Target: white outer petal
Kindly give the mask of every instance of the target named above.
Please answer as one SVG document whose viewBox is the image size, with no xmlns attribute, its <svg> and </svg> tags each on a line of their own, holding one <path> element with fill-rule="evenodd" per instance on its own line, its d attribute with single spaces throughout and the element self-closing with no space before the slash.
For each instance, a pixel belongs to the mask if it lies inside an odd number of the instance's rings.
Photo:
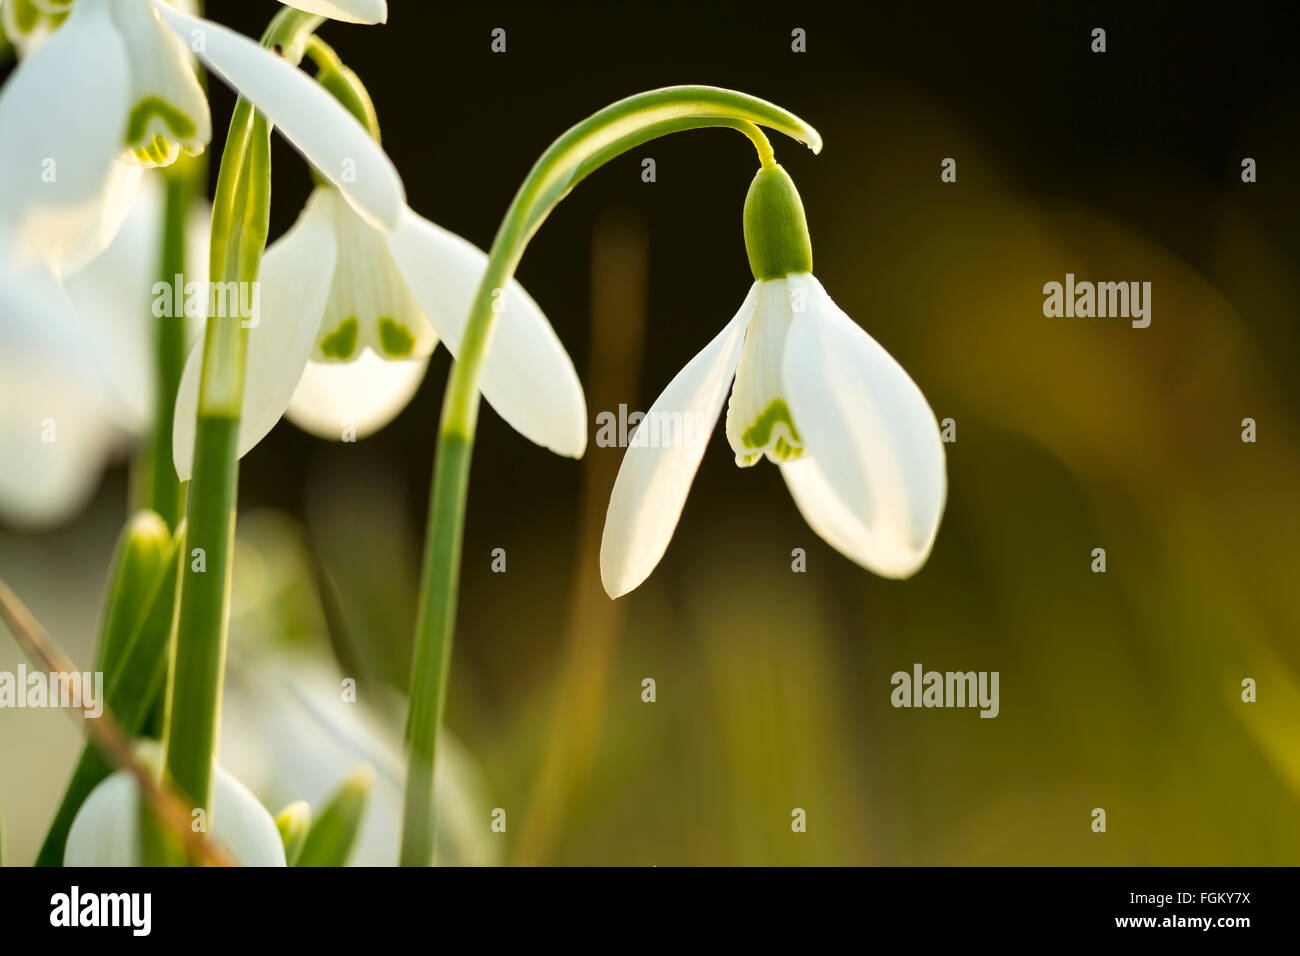
<svg viewBox="0 0 1300 956">
<path fill-rule="evenodd" d="M 757 304 L 760 283 L 755 282 L 737 314 L 712 341 L 678 373 L 654 403 L 638 429 L 638 435 L 658 418 L 674 415 L 700 423 L 693 434 L 695 440 L 666 447 L 637 444 L 635 435 L 629 444 L 612 491 L 603 533 L 600 559 L 602 583 L 611 598 L 617 598 L 643 583 L 663 556 L 675 530 L 711 432 L 718 419 L 741 354 L 746 327 Z"/>
<path fill-rule="evenodd" d="M 325 194 L 316 192 L 293 227 L 267 249 L 260 268 L 260 316 L 258 325 L 250 329 L 242 410 L 237 448 L 241 457 L 269 433 L 287 408 L 313 347 L 329 291 L 337 254 L 330 205 L 317 198 Z M 173 428 L 173 455 L 178 476 L 183 482 L 191 478 L 203 345 L 201 340 L 189 354 L 179 386 Z"/>
<path fill-rule="evenodd" d="M 64 866 L 140 866 L 139 803 L 138 783 L 127 770 L 119 770 L 107 777 L 91 792 L 73 820 L 65 846 Z M 241 864 L 247 866 L 286 866 L 283 845 L 272 816 L 241 783 L 217 765 L 214 769 L 210 830 L 211 839 Z"/>
<path fill-rule="evenodd" d="M 256 106 L 325 178 L 338 187 L 351 205 L 376 227 L 393 230 L 405 206 L 404 186 L 390 159 L 351 113 L 308 75 L 246 37 L 210 21 L 187 15 L 154 0 L 165 22 L 193 49 L 192 37 L 202 37 L 202 48 L 194 51 L 212 71 Z"/>
<path fill-rule="evenodd" d="M 5 522 L 31 528 L 47 527 L 66 519 L 89 499 L 120 435 L 104 411 L 112 403 L 86 347 L 86 341 L 72 306 L 49 273 L 13 274 L 0 267 L 0 516 Z"/>
<path fill-rule="evenodd" d="M 532 441 L 564 456 L 581 457 L 586 447 L 586 406 L 582 388 L 571 360 L 541 309 L 516 280 L 511 281 L 481 373 L 481 391 L 489 403 L 513 428 Z M 459 353 L 470 308 L 488 260 L 484 253 L 467 241 L 407 209 L 396 231 L 387 238 L 392 255 L 431 326 L 455 357 Z"/>
<path fill-rule="evenodd" d="M 406 360 L 384 359 L 367 349 L 351 361 L 340 363 L 320 363 L 309 360 L 285 413 L 285 417 L 302 429 L 321 438 L 337 441 L 342 439 L 345 427 L 351 427 L 350 437 L 364 438 L 384 427 L 404 409 L 418 390 L 429 364 L 429 357 Z"/>
<path fill-rule="evenodd" d="M 796 501 L 812 528 L 849 558 L 884 577 L 910 577 L 924 564 L 934 543 L 947 494 L 945 459 L 938 422 L 919 388 L 893 358 L 834 303 L 812 275 L 791 275 L 787 280 L 793 294 L 802 291 L 804 310 L 795 312 L 785 351 L 784 373 L 788 407 L 816 467 L 806 469 L 799 461 L 782 467 Z"/>
<path fill-rule="evenodd" d="M 580 458 L 586 449 L 586 402 L 571 359 L 540 307 L 516 280 L 511 280 L 503 310 L 499 312 L 480 380 L 481 393 L 502 418 L 528 440 L 567 457 Z M 476 246 L 408 209 L 394 233 L 389 236 L 389 249 L 430 325 L 454 356 L 459 354 L 475 292 L 487 266 L 487 256 Z"/>
<path fill-rule="evenodd" d="M 139 170 L 130 175 L 115 159 L 122 152 L 127 113 L 129 78 L 128 54 L 104 3 L 76 4 L 61 28 L 32 55 L 21 62 L 0 91 L 0 233 L 8 231 L 23 253 L 66 274 L 109 244 L 127 208 L 119 193 L 132 187 Z"/>
<path fill-rule="evenodd" d="M 284 0 L 285 5 L 310 13 L 321 15 L 337 21 L 364 24 L 379 24 L 386 23 L 388 13 L 386 0 Z"/>
</svg>

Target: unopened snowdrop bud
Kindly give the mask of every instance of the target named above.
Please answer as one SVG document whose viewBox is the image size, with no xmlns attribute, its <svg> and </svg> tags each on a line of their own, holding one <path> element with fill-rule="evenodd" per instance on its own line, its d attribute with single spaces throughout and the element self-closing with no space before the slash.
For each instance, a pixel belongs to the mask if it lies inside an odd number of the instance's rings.
<svg viewBox="0 0 1300 956">
<path fill-rule="evenodd" d="M 811 244 L 804 209 L 798 192 L 791 178 L 778 163 L 760 169 L 751 183 L 744 206 L 743 221 L 746 250 L 754 277 L 758 281 L 783 278 L 790 274 L 812 273 Z"/>
<path fill-rule="evenodd" d="M 139 792 L 137 781 L 128 771 L 120 770 L 103 780 L 89 795 L 73 821 L 65 848 L 64 863 L 68 866 L 141 866 Z M 208 836 L 238 863 L 249 866 L 286 866 L 284 846 L 274 818 L 241 783 L 219 767 L 215 767 L 213 802 L 208 815 Z M 154 746 L 151 754 L 141 753 L 146 762 L 157 763 L 160 756 Z"/>
</svg>

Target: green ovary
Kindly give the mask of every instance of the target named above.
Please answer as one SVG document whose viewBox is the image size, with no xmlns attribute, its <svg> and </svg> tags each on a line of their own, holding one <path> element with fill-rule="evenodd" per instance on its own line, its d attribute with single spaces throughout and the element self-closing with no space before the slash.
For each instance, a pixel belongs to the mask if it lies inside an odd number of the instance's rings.
<svg viewBox="0 0 1300 956">
<path fill-rule="evenodd" d="M 791 441 L 801 443 L 802 441 L 792 419 L 786 402 L 779 398 L 773 400 L 755 420 L 742 434 L 741 440 L 745 447 L 755 449 L 756 454 L 751 458 L 746 458 L 747 463 L 756 458 L 760 452 L 766 449 L 770 456 L 783 461 L 801 456 L 804 451 L 802 445 L 792 445 Z M 773 443 L 773 434 L 779 425 L 784 425 L 790 440 L 783 436 L 778 436 Z"/>
<path fill-rule="evenodd" d="M 381 317 L 378 322 L 380 344 L 385 355 L 391 358 L 403 358 L 410 355 L 414 346 L 414 336 L 406 327 L 390 317 Z"/>
<path fill-rule="evenodd" d="M 345 360 L 351 357 L 355 352 L 358 335 L 358 321 L 354 318 L 347 318 L 334 331 L 322 337 L 320 341 L 319 348 L 322 355 L 327 358 L 339 360 Z"/>
</svg>

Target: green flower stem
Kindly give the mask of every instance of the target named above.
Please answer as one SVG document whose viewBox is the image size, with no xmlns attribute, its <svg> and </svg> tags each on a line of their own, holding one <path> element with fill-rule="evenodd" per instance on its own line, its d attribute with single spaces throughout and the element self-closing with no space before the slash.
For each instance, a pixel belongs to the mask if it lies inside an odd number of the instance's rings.
<svg viewBox="0 0 1300 956">
<path fill-rule="evenodd" d="M 187 536 L 176 631 L 167 690 L 165 775 L 199 807 L 211 807 L 212 771 L 224 668 L 238 473 L 238 435 L 243 396 L 248 331 L 240 315 L 208 317 L 199 390 L 193 469 L 187 508 Z M 242 96 L 236 103 L 220 167 L 213 207 L 209 278 L 215 282 L 255 283 L 268 233 L 270 196 L 270 125 Z M 324 19 L 285 7 L 273 20 L 261 41 L 297 64 L 307 37 Z"/>
<path fill-rule="evenodd" d="M 187 343 L 184 302 L 174 303 L 173 315 L 161 316 L 155 329 L 155 372 L 154 431 L 150 450 L 149 507 L 163 518 L 169 528 L 174 528 L 182 515 L 181 487 L 174 468 L 172 448 L 172 424 L 177 392 L 184 363 Z M 184 273 L 186 260 L 186 222 L 191 203 L 198 190 L 202 175 L 197 159 L 181 159 L 164 173 L 165 192 L 163 222 L 163 240 L 159 273 L 159 280 L 170 285 L 174 276 Z"/>
<path fill-rule="evenodd" d="M 573 127 L 552 144 L 533 167 L 514 198 L 493 241 L 486 268 L 468 317 L 464 339 L 446 388 L 435 459 L 414 650 L 407 729 L 408 751 L 401 857 L 402 865 L 429 865 L 433 858 L 436 819 L 433 780 L 437 740 L 444 710 L 454 628 L 468 478 L 479 405 L 478 380 L 494 329 L 493 292 L 507 287 L 529 240 L 552 210 L 577 183 L 606 162 L 640 145 L 673 132 L 710 127 L 733 128 L 752 139 L 763 167 L 773 164 L 772 150 L 759 125 L 783 132 L 819 152 L 822 143 L 819 134 L 796 116 L 765 101 L 734 91 L 702 86 L 679 86 L 639 94 L 614 103 Z"/>
</svg>

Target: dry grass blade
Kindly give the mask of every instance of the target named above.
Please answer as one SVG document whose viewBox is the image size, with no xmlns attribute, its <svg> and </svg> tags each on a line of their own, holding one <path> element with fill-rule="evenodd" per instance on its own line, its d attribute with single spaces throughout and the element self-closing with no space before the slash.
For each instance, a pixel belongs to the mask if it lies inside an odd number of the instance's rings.
<svg viewBox="0 0 1300 956">
<path fill-rule="evenodd" d="M 91 736 L 113 763 L 131 773 L 157 816 L 183 840 L 192 857 L 209 865 L 232 866 L 234 862 L 200 833 L 191 828 L 189 811 L 174 792 L 161 786 L 148 769 L 133 755 L 131 742 L 106 706 L 99 718 L 89 718 L 77 711 Z M 40 623 L 4 581 L 0 578 L 0 614 L 15 637 L 31 657 L 51 672 L 70 675 L 79 673 L 73 662 L 54 644 Z"/>
</svg>

